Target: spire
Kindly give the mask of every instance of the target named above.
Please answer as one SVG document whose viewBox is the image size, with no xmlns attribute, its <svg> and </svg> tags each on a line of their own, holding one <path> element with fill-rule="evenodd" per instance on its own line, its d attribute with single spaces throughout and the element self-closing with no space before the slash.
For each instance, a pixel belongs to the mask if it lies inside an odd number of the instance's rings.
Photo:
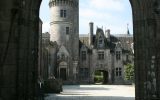
<svg viewBox="0 0 160 100">
<path fill-rule="evenodd" d="M 129 24 L 127 24 L 127 35 L 130 35 L 129 28 Z"/>
</svg>

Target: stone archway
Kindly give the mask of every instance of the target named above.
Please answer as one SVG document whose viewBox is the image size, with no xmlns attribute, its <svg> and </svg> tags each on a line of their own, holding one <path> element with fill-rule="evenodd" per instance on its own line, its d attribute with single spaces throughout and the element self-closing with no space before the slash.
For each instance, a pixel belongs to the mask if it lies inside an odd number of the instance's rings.
<svg viewBox="0 0 160 100">
<path fill-rule="evenodd" d="M 38 39 L 38 31 L 39 11 L 41 0 L 2 0 L 0 3 L 0 30 L 1 34 L 0 41 L 0 100 L 9 100 L 13 99 L 18 100 L 29 100 L 29 99 L 33 100 L 37 97 L 36 93 L 37 81 L 37 67 L 38 61 L 37 63 Z M 134 33 L 135 62 L 136 80 L 136 100 L 153 100 L 160 99 L 160 67 L 158 67 L 160 64 L 160 47 L 159 49 L 160 41 L 160 11 L 159 6 L 160 8 L 159 0 L 130 0 L 132 8 L 133 15 Z M 150 83 L 155 90 L 148 88 Z M 154 73 L 153 77 L 151 76 L 150 72 Z"/>
<path fill-rule="evenodd" d="M 95 72 L 94 76 L 95 74 L 94 79 L 94 83 L 98 82 L 100 84 L 109 84 L 110 83 L 109 80 L 109 74 L 107 70 L 95 70 L 94 74 Z M 96 76 L 99 76 L 100 79 L 99 80 Z M 97 75 L 96 74 L 97 72 Z"/>
</svg>

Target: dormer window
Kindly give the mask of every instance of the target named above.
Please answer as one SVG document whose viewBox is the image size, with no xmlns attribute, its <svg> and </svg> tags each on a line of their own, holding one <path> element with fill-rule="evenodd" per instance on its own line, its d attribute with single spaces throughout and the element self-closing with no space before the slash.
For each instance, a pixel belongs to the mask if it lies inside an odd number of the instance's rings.
<svg viewBox="0 0 160 100">
<path fill-rule="evenodd" d="M 103 47 L 103 40 L 102 36 L 100 36 L 98 42 L 98 47 L 101 47 L 99 48 Z"/>
</svg>

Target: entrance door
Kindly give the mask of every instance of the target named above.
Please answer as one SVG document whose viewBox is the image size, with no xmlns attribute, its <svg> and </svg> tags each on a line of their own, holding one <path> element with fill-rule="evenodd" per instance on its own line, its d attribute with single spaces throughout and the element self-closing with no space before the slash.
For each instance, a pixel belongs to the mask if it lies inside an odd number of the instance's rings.
<svg viewBox="0 0 160 100">
<path fill-rule="evenodd" d="M 66 68 L 60 68 L 60 77 L 62 80 L 66 80 L 67 78 L 66 72 Z"/>
</svg>

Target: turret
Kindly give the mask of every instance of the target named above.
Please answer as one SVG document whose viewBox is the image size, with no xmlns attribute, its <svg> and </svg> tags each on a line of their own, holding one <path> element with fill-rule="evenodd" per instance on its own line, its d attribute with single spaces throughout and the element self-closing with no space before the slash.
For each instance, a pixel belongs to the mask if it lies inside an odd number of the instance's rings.
<svg viewBox="0 0 160 100">
<path fill-rule="evenodd" d="M 78 30 L 78 20 L 79 20 L 77 16 L 78 10 L 79 9 L 78 0 L 50 0 L 49 5 L 51 14 L 50 19 L 50 33 L 51 35 L 50 40 L 54 42 L 55 40 L 58 44 L 59 45 L 65 45 L 70 43 L 68 43 L 72 37 L 70 36 L 75 36 L 75 33 L 77 37 L 79 33 Z"/>
<path fill-rule="evenodd" d="M 66 69 L 66 73 L 70 74 L 69 75 L 68 78 L 72 78 L 69 80 L 73 80 L 73 76 L 75 76 L 77 67 L 78 66 L 76 62 L 78 61 L 79 51 L 79 15 L 79 0 L 51 0 L 49 1 L 50 13 L 51 11 L 50 16 L 50 41 L 55 42 L 57 43 L 58 47 L 64 47 L 68 54 L 69 55 L 67 61 L 65 58 L 65 62 L 67 63 Z M 60 77 L 61 75 L 59 74 L 61 74 L 60 70 L 61 66 L 58 67 L 59 72 L 58 72 Z M 63 52 L 61 52 L 62 54 L 63 56 Z M 64 60 L 63 58 L 62 60 Z"/>
<path fill-rule="evenodd" d="M 89 44 L 90 46 L 93 45 L 93 37 L 94 27 L 94 23 L 92 22 L 90 22 L 89 25 L 90 30 L 89 35 Z"/>
</svg>

